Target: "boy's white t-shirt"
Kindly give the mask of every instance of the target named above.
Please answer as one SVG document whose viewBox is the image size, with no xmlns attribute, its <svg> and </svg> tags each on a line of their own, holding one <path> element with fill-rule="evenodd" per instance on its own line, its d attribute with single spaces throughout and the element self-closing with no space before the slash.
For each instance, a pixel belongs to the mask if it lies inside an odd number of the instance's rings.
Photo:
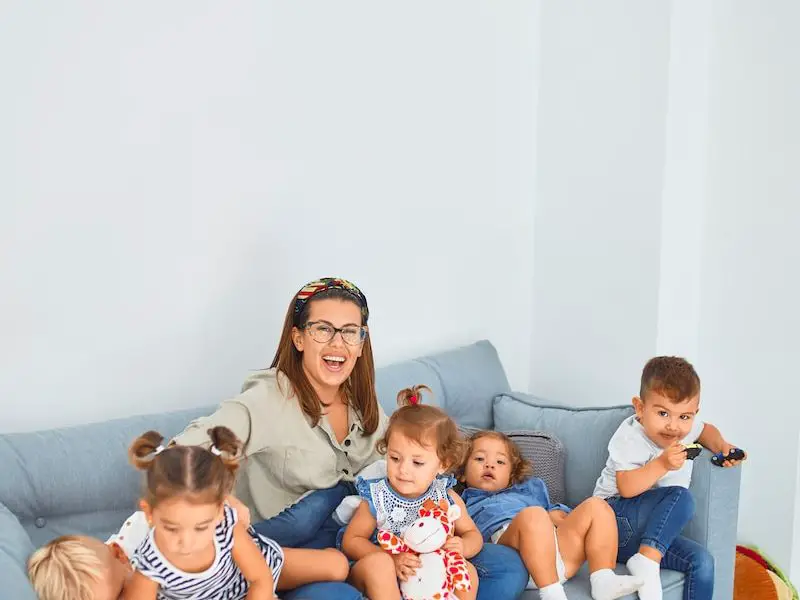
<svg viewBox="0 0 800 600">
<path fill-rule="evenodd" d="M 609 455 L 606 464 L 597 481 L 593 495 L 603 498 L 607 498 L 619 495 L 616 477 L 617 472 L 640 468 L 662 454 L 663 449 L 650 440 L 635 415 L 624 420 L 612 437 L 608 446 Z M 668 472 L 657 481 L 654 487 L 678 486 L 688 488 L 691 480 L 693 461 L 687 460 L 679 470 Z M 698 439 L 706 423 L 695 417 L 690 433 L 680 442 L 685 445 L 693 443 Z"/>
<path fill-rule="evenodd" d="M 111 536 L 105 543 L 108 545 L 116 544 L 124 551 L 129 561 L 133 557 L 134 553 L 149 534 L 150 528 L 145 515 L 143 511 L 137 511 L 128 518 L 117 533 Z"/>
</svg>

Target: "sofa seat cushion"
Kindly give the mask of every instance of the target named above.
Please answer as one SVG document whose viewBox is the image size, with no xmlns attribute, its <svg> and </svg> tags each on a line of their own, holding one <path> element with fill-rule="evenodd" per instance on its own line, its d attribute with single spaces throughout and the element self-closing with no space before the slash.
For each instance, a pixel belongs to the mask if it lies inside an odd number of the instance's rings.
<svg viewBox="0 0 800 600">
<path fill-rule="evenodd" d="M 563 586 L 569 600 L 592 600 L 588 567 L 585 562 L 578 573 Z M 663 600 L 680 600 L 683 595 L 683 574 L 672 570 L 661 569 L 661 577 L 663 594 Z M 520 600 L 539 600 L 541 594 L 536 590 L 528 590 L 521 595 Z M 630 575 L 624 565 L 618 564 L 614 571 L 621 575 Z M 638 600 L 638 595 L 632 594 L 624 597 L 620 600 Z"/>
</svg>

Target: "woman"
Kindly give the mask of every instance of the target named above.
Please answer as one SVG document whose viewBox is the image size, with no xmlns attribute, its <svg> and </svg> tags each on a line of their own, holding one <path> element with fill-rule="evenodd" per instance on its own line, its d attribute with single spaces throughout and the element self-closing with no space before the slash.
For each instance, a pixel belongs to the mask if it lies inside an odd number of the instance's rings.
<svg viewBox="0 0 800 600">
<path fill-rule="evenodd" d="M 224 402 L 213 415 L 195 420 L 173 442 L 181 444 L 208 444 L 208 429 L 223 424 L 245 442 L 246 459 L 238 479 L 236 494 L 252 510 L 252 520 L 268 519 L 254 527 L 283 546 L 334 547 L 337 525 L 330 513 L 346 495 L 355 493 L 351 484 L 358 470 L 380 458 L 375 449 L 388 421 L 377 400 L 372 350 L 367 325 L 369 311 L 365 295 L 353 284 L 340 278 L 326 278 L 307 284 L 294 296 L 286 315 L 279 345 L 270 369 L 257 372 L 246 381 L 240 395 Z M 514 550 L 489 544 L 472 562 L 481 576 L 479 598 L 513 599 L 524 589 L 528 574 Z M 286 599 L 356 599 L 362 596 L 348 584 L 331 582 L 304 586 L 282 596 Z M 296 507 L 291 506 L 308 493 L 315 492 Z"/>
</svg>

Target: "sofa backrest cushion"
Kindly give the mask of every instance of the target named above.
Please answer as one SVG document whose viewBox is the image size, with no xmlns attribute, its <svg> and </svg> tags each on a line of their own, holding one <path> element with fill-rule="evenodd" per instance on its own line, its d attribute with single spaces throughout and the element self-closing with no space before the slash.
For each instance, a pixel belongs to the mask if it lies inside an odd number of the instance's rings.
<svg viewBox="0 0 800 600">
<path fill-rule="evenodd" d="M 606 463 L 608 442 L 622 421 L 634 412 L 631 405 L 597 408 L 587 407 L 581 408 L 552 405 L 541 399 L 531 395 L 514 392 L 497 396 L 494 400 L 494 417 L 496 429 L 502 431 L 518 430 L 522 428 L 550 433 L 560 440 L 564 447 L 566 455 L 565 478 L 566 504 L 573 507 L 591 495 L 597 479 Z"/>
</svg>

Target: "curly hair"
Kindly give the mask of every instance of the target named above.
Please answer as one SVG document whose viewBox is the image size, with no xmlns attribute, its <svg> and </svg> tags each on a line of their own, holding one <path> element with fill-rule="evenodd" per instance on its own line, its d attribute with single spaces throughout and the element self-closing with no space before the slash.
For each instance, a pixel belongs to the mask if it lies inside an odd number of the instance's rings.
<svg viewBox="0 0 800 600">
<path fill-rule="evenodd" d="M 676 403 L 684 402 L 697 396 L 700 392 L 700 379 L 693 366 L 684 358 L 672 356 L 659 356 L 651 359 L 646 363 L 642 373 L 639 396 L 641 400 L 645 401 L 647 394 L 651 392 L 661 395 Z"/>
<path fill-rule="evenodd" d="M 480 439 L 485 438 L 490 438 L 502 442 L 506 446 L 511 468 L 509 485 L 514 485 L 522 482 L 531 477 L 533 473 L 533 466 L 531 462 L 522 455 L 517 445 L 505 434 L 501 432 L 489 430 L 482 430 L 474 433 L 467 440 L 468 448 L 458 473 L 458 479 L 463 480 L 468 460 L 472 454 L 475 442 Z"/>
<path fill-rule="evenodd" d="M 391 416 L 383 438 L 377 442 L 378 453 L 385 454 L 392 434 L 398 431 L 422 446 L 433 444 L 435 445 L 438 458 L 446 470 L 456 469 L 463 461 L 466 445 L 452 419 L 441 408 L 421 404 L 421 393 L 424 389 L 432 393 L 429 387 L 423 384 L 401 390 L 396 397 L 399 407 Z"/>
</svg>

